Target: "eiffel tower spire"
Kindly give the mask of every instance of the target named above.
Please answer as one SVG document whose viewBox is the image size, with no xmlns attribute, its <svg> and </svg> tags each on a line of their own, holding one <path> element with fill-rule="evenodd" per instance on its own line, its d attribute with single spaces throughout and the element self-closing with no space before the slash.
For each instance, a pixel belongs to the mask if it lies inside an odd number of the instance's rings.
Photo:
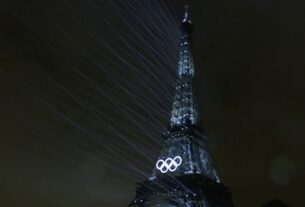
<svg viewBox="0 0 305 207">
<path fill-rule="evenodd" d="M 185 9 L 185 10 L 183 22 L 190 22 L 189 17 L 189 5 L 187 0 L 185 3 L 185 7 L 184 5 Z"/>
<path fill-rule="evenodd" d="M 198 108 L 195 91 L 195 83 L 194 85 L 195 71 L 193 58 L 192 43 L 192 32 L 193 26 L 190 19 L 189 14 L 189 7 L 186 3 L 184 18 L 180 26 L 181 34 L 180 50 L 179 54 L 178 73 L 178 77 L 175 94 L 173 102 L 170 123 L 171 127 L 178 127 L 182 125 L 195 125 L 198 123 L 199 113 Z"/>
</svg>

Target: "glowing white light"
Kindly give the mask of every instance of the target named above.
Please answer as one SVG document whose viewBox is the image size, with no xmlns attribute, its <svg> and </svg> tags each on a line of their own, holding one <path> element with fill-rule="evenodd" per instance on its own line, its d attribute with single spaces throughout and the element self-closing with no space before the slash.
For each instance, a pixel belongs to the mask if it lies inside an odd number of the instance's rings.
<svg viewBox="0 0 305 207">
<path fill-rule="evenodd" d="M 160 170 L 161 173 L 165 173 L 169 171 L 172 172 L 176 171 L 179 165 L 180 166 L 182 163 L 182 158 L 180 156 L 176 156 L 176 157 L 172 159 L 173 158 L 168 158 L 164 160 L 162 159 L 158 160 L 156 164 L 156 168 L 159 170 Z"/>
</svg>

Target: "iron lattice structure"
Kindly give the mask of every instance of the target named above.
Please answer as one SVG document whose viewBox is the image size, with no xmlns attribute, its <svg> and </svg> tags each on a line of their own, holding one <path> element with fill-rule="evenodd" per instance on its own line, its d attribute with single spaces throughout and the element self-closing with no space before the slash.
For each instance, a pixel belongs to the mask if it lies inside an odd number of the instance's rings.
<svg viewBox="0 0 305 207">
<path fill-rule="evenodd" d="M 203 133 L 198 126 L 199 118 L 199 112 L 196 98 L 195 81 L 195 71 L 192 51 L 192 31 L 193 27 L 189 18 L 188 7 L 186 5 L 185 17 L 181 24 L 181 40 L 178 70 L 178 79 L 173 104 L 170 121 L 170 126 L 167 131 L 163 134 L 164 142 L 161 152 L 151 174 L 146 181 L 142 182 L 137 189 L 136 197 L 128 207 L 234 207 L 233 203 L 231 199 L 231 195 L 227 187 L 222 184 L 220 179 L 217 174 L 207 147 L 207 140 Z"/>
</svg>

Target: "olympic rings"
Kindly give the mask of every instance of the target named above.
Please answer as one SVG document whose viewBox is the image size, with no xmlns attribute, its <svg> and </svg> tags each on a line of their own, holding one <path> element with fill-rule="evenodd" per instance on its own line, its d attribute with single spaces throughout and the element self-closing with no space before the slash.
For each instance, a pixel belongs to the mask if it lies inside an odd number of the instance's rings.
<svg viewBox="0 0 305 207">
<path fill-rule="evenodd" d="M 176 171 L 179 165 L 180 166 L 182 163 L 182 158 L 180 156 L 176 156 L 174 159 L 170 158 L 168 158 L 164 160 L 161 159 L 157 161 L 156 166 L 157 169 L 160 170 L 161 173 L 165 173 L 169 171 L 172 172 Z"/>
</svg>

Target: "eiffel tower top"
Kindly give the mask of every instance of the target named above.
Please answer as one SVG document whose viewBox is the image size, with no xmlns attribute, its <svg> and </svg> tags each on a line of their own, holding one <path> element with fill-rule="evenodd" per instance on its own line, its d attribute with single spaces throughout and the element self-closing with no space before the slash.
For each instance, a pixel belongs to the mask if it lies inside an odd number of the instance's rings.
<svg viewBox="0 0 305 207">
<path fill-rule="evenodd" d="M 187 2 L 184 7 L 185 7 L 185 10 L 183 22 L 187 22 L 191 23 L 190 19 L 189 18 L 189 6 Z"/>
<path fill-rule="evenodd" d="M 189 7 L 186 3 L 185 8 L 184 20 L 183 18 L 180 28 L 181 30 L 181 39 L 179 56 L 178 71 L 178 78 L 175 95 L 174 97 L 171 115 L 170 124 L 172 128 L 176 128 L 182 126 L 198 125 L 199 117 L 199 112 L 196 98 L 195 85 L 195 80 L 194 82 L 195 75 L 195 71 L 193 58 L 191 34 L 192 34 L 192 24 L 190 18 L 189 11 Z"/>
</svg>

